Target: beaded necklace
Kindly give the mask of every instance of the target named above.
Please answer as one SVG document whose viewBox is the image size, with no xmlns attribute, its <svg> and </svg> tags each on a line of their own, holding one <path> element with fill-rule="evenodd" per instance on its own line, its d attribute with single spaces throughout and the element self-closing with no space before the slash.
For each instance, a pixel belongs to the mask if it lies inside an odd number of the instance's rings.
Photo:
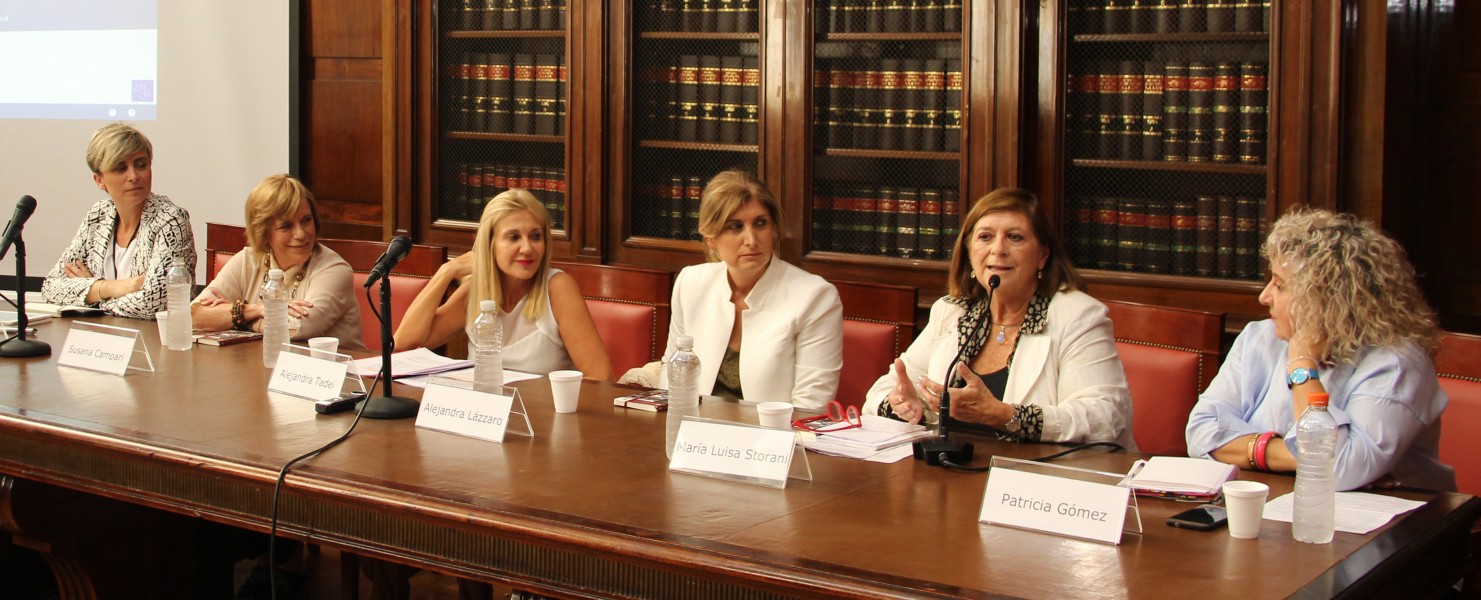
<svg viewBox="0 0 1481 600">
<path fill-rule="evenodd" d="M 296 292 L 305 276 L 308 270 L 310 258 L 303 263 L 293 279 L 287 290 L 289 298 L 295 298 Z M 265 287 L 269 279 L 269 274 L 271 270 L 271 258 L 269 254 L 263 258 L 262 265 L 262 279 L 259 290 Z"/>
</svg>

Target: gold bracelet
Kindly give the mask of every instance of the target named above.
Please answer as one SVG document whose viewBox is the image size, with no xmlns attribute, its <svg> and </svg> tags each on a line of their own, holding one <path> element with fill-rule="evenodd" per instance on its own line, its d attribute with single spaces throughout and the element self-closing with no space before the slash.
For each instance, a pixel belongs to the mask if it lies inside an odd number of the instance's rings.
<svg viewBox="0 0 1481 600">
<path fill-rule="evenodd" d="M 1288 368 L 1291 363 L 1300 360 L 1307 360 L 1311 361 L 1314 365 L 1320 367 L 1321 362 L 1315 358 L 1311 356 L 1299 355 L 1288 359 L 1287 364 Z"/>
<path fill-rule="evenodd" d="M 1257 433 L 1250 436 L 1247 448 L 1247 459 L 1250 469 L 1257 469 L 1257 465 L 1255 459 L 1255 445 L 1260 435 Z"/>
</svg>

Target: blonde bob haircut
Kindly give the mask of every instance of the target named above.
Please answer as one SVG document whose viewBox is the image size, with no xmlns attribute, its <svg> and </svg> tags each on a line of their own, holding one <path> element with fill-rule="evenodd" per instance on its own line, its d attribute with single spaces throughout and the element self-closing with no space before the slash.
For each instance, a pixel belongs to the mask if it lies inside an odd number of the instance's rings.
<svg viewBox="0 0 1481 600">
<path fill-rule="evenodd" d="M 479 300 L 492 299 L 502 307 L 503 301 L 503 290 L 494 249 L 497 224 L 506 217 L 521 211 L 527 211 L 540 223 L 542 240 L 548 240 L 550 233 L 550 215 L 544 206 L 529 192 L 523 189 L 509 189 L 493 197 L 483 209 L 474 243 L 475 263 L 473 272 L 464 283 L 473 285 L 467 307 L 467 323 L 472 324 L 479 315 Z M 544 315 L 548 291 L 546 277 L 549 267 L 550 254 L 548 249 L 541 254 L 539 266 L 525 300 L 524 317 L 531 321 L 536 321 Z"/>
<path fill-rule="evenodd" d="M 724 171 L 714 176 L 707 184 L 702 194 L 698 222 L 699 233 L 706 238 L 718 237 L 725 223 L 734 212 L 752 200 L 760 201 L 769 214 L 773 226 L 778 232 L 776 239 L 780 240 L 781 214 L 776 198 L 753 172 L 736 169 Z M 719 256 L 712 251 L 706 254 L 711 263 L 719 260 Z"/>
<path fill-rule="evenodd" d="M 119 122 L 103 126 L 94 132 L 87 147 L 86 162 L 91 172 L 97 174 L 120 163 L 129 156 L 143 150 L 152 162 L 153 155 L 152 144 L 145 135 L 130 125 Z"/>
<path fill-rule="evenodd" d="M 307 202 L 314 223 L 316 242 L 320 229 L 320 223 L 313 195 L 303 183 L 288 174 L 277 174 L 266 177 L 249 193 L 245 205 L 245 215 L 247 243 L 256 253 L 269 253 L 272 230 L 278 221 L 291 219 L 300 209 L 301 203 Z"/>
<path fill-rule="evenodd" d="M 953 247 L 949 269 L 948 294 L 956 298 L 982 299 L 986 297 L 986 290 L 977 279 L 972 269 L 969 249 L 976 223 L 987 214 L 1006 211 L 1019 214 L 1027 220 L 1037 241 L 1049 254 L 1035 292 L 1049 299 L 1060 289 L 1086 290 L 1085 283 L 1069 260 L 1062 244 L 1054 235 L 1036 197 L 1029 191 L 1017 188 L 999 188 L 978 199 L 961 223 L 959 234 Z"/>
<path fill-rule="evenodd" d="M 1400 245 L 1367 222 L 1349 214 L 1337 214 L 1322 209 L 1296 209 L 1275 221 L 1262 249 L 1271 264 L 1281 264 L 1285 271 L 1284 287 L 1291 296 L 1289 311 L 1295 333 L 1314 329 L 1326 334 L 1328 361 L 1335 364 L 1352 363 L 1358 352 L 1367 347 L 1393 347 L 1411 341 L 1432 355 L 1439 343 L 1436 317 L 1416 283 L 1415 273 Z"/>
</svg>

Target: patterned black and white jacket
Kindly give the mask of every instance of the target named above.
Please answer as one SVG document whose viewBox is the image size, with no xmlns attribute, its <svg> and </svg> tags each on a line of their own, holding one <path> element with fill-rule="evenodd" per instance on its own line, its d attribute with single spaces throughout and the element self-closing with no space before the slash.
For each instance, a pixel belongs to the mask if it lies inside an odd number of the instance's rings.
<svg viewBox="0 0 1481 600">
<path fill-rule="evenodd" d="M 153 319 L 156 313 L 165 309 L 167 273 L 175 257 L 183 258 L 190 272 L 194 275 L 197 256 L 188 211 L 173 204 L 167 197 L 155 194 L 146 201 L 138 231 L 130 244 L 144 244 L 133 251 L 131 262 L 132 273 L 145 276 L 142 288 L 130 294 L 101 301 L 98 306 L 113 315 L 141 319 Z M 84 305 L 91 286 L 104 271 L 104 265 L 113 255 L 114 234 L 118 213 L 112 200 L 105 198 L 92 206 L 71 242 L 43 282 L 42 292 L 46 302 L 64 305 Z M 68 277 L 63 265 L 80 260 L 95 277 Z"/>
</svg>

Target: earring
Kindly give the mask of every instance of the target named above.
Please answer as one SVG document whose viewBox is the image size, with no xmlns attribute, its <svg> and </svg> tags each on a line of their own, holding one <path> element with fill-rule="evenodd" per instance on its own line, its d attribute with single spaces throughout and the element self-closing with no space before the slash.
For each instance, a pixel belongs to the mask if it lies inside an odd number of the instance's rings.
<svg viewBox="0 0 1481 600">
<path fill-rule="evenodd" d="M 1037 278 L 1040 280 L 1044 279 L 1043 278 L 1043 271 L 1041 268 L 1037 273 Z"/>
</svg>

